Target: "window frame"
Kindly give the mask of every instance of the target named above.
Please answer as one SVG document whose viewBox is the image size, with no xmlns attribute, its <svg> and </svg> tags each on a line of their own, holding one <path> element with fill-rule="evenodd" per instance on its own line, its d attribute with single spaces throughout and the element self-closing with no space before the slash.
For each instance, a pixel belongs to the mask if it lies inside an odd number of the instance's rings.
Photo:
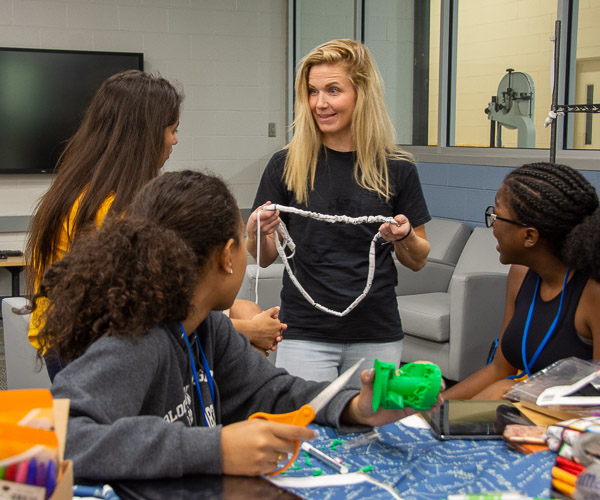
<svg viewBox="0 0 600 500">
<path fill-rule="evenodd" d="M 528 162 L 550 161 L 550 147 L 534 149 L 467 147 L 448 146 L 454 142 L 455 116 L 456 67 L 457 17 L 459 0 L 441 0 L 441 8 L 437 146 L 421 146 L 403 145 L 403 148 L 414 155 L 418 162 L 424 163 L 480 165 L 509 167 L 518 166 Z M 577 45 L 577 28 L 579 0 L 557 0 L 557 14 L 556 19 L 561 21 L 560 52 L 558 77 L 559 85 L 558 104 L 573 104 Z M 568 149 L 573 143 L 573 113 L 559 116 L 556 120 L 556 162 L 565 163 L 577 169 L 596 171 L 600 169 L 600 150 Z M 297 36 L 299 37 L 296 20 L 297 0 L 288 0 L 289 35 L 288 82 L 288 117 L 293 118 L 294 78 Z M 364 42 L 364 23 L 363 16 L 366 0 L 355 0 L 355 39 Z M 549 113 L 551 103 L 547 103 Z M 565 130 L 570 130 L 570 135 L 566 134 Z M 292 137 L 288 132 L 288 141 Z M 565 121 L 569 126 L 565 129 Z"/>
</svg>

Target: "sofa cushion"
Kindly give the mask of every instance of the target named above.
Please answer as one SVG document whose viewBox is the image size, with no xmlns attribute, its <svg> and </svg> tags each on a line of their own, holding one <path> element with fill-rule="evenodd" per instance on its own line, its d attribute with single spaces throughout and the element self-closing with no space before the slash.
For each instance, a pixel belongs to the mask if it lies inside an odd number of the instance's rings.
<svg viewBox="0 0 600 500">
<path fill-rule="evenodd" d="M 398 307 L 402 323 L 403 330 L 405 334 L 423 338 L 435 342 L 447 342 L 449 338 L 450 328 L 450 299 L 449 294 L 440 292 L 433 293 L 401 296 L 397 297 Z"/>
</svg>

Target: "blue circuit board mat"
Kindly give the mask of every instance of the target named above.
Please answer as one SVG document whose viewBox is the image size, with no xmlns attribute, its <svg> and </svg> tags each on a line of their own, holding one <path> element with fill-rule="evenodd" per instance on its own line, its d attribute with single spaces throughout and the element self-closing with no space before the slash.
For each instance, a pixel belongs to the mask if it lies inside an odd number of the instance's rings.
<svg viewBox="0 0 600 500">
<path fill-rule="evenodd" d="M 334 458 L 339 457 L 352 473 L 366 467 L 371 477 L 392 487 L 403 500 L 440 500 L 452 493 L 476 493 L 498 491 L 519 491 L 531 497 L 549 497 L 551 485 L 551 469 L 555 461 L 555 453 L 547 451 L 526 455 L 511 449 L 501 440 L 463 440 L 441 441 L 436 439 L 428 429 L 411 428 L 397 422 L 379 428 L 366 443 L 361 434 L 338 435 L 335 429 L 310 425 L 320 434 L 311 444 Z M 325 487 L 298 488 L 283 486 L 305 499 L 391 499 L 392 495 L 379 486 L 368 483 Z M 315 474 L 328 475 L 337 473 L 313 457 L 307 457 L 301 452 L 293 467 L 278 477 L 307 477 Z M 337 444 L 338 440 L 343 440 L 343 444 Z"/>
</svg>

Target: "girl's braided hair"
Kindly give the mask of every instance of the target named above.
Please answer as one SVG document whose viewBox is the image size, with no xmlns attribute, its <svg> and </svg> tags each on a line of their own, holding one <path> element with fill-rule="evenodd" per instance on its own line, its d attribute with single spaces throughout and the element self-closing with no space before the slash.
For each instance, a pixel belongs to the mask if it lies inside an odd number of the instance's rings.
<svg viewBox="0 0 600 500">
<path fill-rule="evenodd" d="M 543 239 L 548 243 L 550 250 L 571 268 L 589 271 L 596 281 L 600 276 L 598 261 L 600 242 L 598 231 L 600 220 L 599 202 L 596 190 L 582 174 L 569 166 L 543 162 L 524 165 L 510 172 L 503 181 L 508 191 L 511 206 L 518 220 L 525 224 L 536 228 Z"/>
</svg>

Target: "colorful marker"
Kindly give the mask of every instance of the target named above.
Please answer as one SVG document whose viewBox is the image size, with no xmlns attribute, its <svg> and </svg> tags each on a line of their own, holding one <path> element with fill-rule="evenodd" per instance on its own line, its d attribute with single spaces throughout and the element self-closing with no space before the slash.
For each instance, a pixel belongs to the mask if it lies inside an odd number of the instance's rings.
<svg viewBox="0 0 600 500">
<path fill-rule="evenodd" d="M 33 458 L 29 461 L 26 480 L 26 484 L 31 485 L 35 485 L 36 483 L 37 462 L 35 458 Z"/>
<path fill-rule="evenodd" d="M 37 466 L 36 472 L 35 485 L 38 486 L 44 487 L 46 486 L 46 482 L 47 470 L 46 465 L 44 462 L 40 462 Z"/>
<path fill-rule="evenodd" d="M 56 466 L 53 460 L 48 462 L 47 470 L 46 483 L 46 492 L 47 498 L 51 497 L 52 493 L 53 493 L 56 486 L 56 482 L 57 476 Z"/>
<path fill-rule="evenodd" d="M 15 482 L 23 484 L 26 484 L 27 480 L 29 464 L 29 460 L 25 460 L 25 461 L 20 462 L 17 467 L 17 469 L 14 480 Z"/>
<path fill-rule="evenodd" d="M 14 481 L 16 475 L 17 469 L 17 465 L 18 464 L 15 463 L 8 465 L 5 475 L 4 479 L 7 481 Z"/>
</svg>

